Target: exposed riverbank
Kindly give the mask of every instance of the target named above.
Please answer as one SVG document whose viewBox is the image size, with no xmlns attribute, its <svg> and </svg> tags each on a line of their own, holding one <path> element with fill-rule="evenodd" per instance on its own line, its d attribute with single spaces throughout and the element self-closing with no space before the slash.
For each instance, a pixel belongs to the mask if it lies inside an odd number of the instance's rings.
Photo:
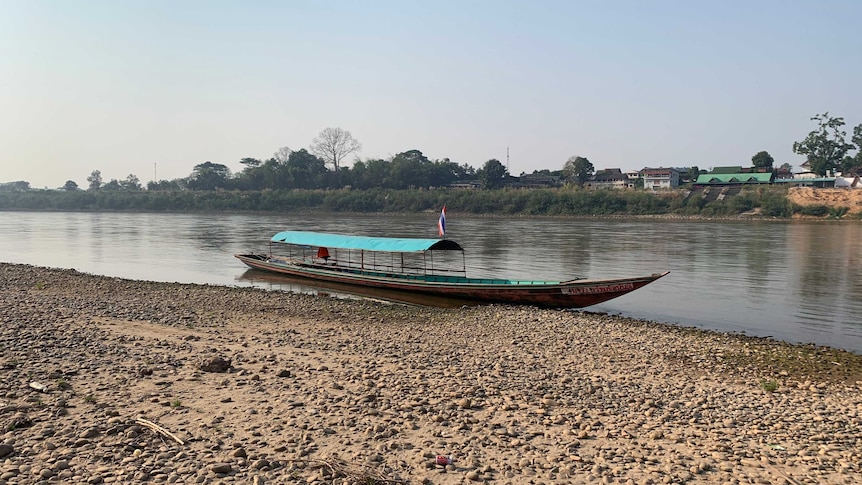
<svg viewBox="0 0 862 485">
<path fill-rule="evenodd" d="M 375 476 L 379 483 L 457 483 L 490 480 L 500 483 L 554 482 L 662 483 L 856 483 L 862 481 L 862 356 L 832 349 L 801 346 L 590 313 L 493 306 L 449 310 L 413 308 L 243 288 L 140 282 L 20 265 L 0 264 L 0 425 L 0 484 L 36 483 L 43 480 L 89 483 L 181 482 L 186 483 L 341 483 Z M 453 455 L 455 462 L 446 467 L 433 464 L 437 454 Z"/>
</svg>

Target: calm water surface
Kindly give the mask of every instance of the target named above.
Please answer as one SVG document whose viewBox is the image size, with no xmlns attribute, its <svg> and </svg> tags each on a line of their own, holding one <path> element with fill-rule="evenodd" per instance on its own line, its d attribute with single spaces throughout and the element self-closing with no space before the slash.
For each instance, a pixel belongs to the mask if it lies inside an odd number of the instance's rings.
<svg viewBox="0 0 862 485">
<path fill-rule="evenodd" d="M 743 222 L 491 219 L 463 217 L 450 210 L 447 236 L 465 246 L 468 275 L 534 279 L 562 280 L 577 276 L 600 278 L 641 275 L 667 270 L 672 274 L 631 294 L 589 309 L 697 327 L 774 337 L 792 342 L 809 342 L 862 352 L 862 223 Z M 0 212 L 0 261 L 75 269 L 88 273 L 156 281 L 236 285 L 308 291 L 308 287 L 248 279 L 245 266 L 232 256 L 236 252 L 267 251 L 269 237 L 280 230 L 312 230 L 398 237 L 436 237 L 436 213 L 419 216 L 311 216 Z"/>
</svg>

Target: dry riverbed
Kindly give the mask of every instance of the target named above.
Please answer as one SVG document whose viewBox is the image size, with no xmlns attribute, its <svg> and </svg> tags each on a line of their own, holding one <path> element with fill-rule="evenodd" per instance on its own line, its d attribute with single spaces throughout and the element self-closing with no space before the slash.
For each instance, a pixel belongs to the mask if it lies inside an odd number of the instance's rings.
<svg viewBox="0 0 862 485">
<path fill-rule="evenodd" d="M 0 265 L 0 484 L 69 483 L 501 483 L 760 483 L 862 483 L 862 356 L 841 351 L 689 329 L 598 314 L 497 306 L 456 309 L 424 309 L 250 289 L 131 281 L 21 265 Z M 436 455 L 452 455 L 453 464 L 436 464 Z"/>
</svg>

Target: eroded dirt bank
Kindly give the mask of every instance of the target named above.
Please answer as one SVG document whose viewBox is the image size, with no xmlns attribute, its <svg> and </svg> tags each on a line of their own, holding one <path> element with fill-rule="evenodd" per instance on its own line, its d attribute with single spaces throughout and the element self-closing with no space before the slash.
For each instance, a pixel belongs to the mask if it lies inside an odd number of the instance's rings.
<svg viewBox="0 0 862 485">
<path fill-rule="evenodd" d="M 862 214 L 862 190 L 858 189 L 838 188 L 824 188 L 796 187 L 788 190 L 788 199 L 792 202 L 802 206 L 817 205 L 823 205 L 834 208 L 846 207 L 851 215 L 858 215 Z"/>
<path fill-rule="evenodd" d="M 496 483 L 862 483 L 862 357 L 850 353 L 707 332 L 596 314 L 492 306 L 452 310 L 422 309 L 247 289 L 130 281 L 20 265 L 0 265 L 0 484 L 59 483 L 420 483 L 446 484 L 489 481 Z M 434 464 L 437 454 L 452 455 L 455 463 L 445 466 Z"/>
</svg>

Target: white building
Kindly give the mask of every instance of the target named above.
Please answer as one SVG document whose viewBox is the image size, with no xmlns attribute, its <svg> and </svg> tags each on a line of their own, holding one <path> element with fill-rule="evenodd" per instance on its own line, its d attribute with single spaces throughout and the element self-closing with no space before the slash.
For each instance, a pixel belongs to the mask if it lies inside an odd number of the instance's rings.
<svg viewBox="0 0 862 485">
<path fill-rule="evenodd" d="M 644 168 L 641 172 L 643 177 L 645 190 L 661 190 L 672 189 L 678 187 L 680 176 L 679 171 L 673 168 Z"/>
</svg>

